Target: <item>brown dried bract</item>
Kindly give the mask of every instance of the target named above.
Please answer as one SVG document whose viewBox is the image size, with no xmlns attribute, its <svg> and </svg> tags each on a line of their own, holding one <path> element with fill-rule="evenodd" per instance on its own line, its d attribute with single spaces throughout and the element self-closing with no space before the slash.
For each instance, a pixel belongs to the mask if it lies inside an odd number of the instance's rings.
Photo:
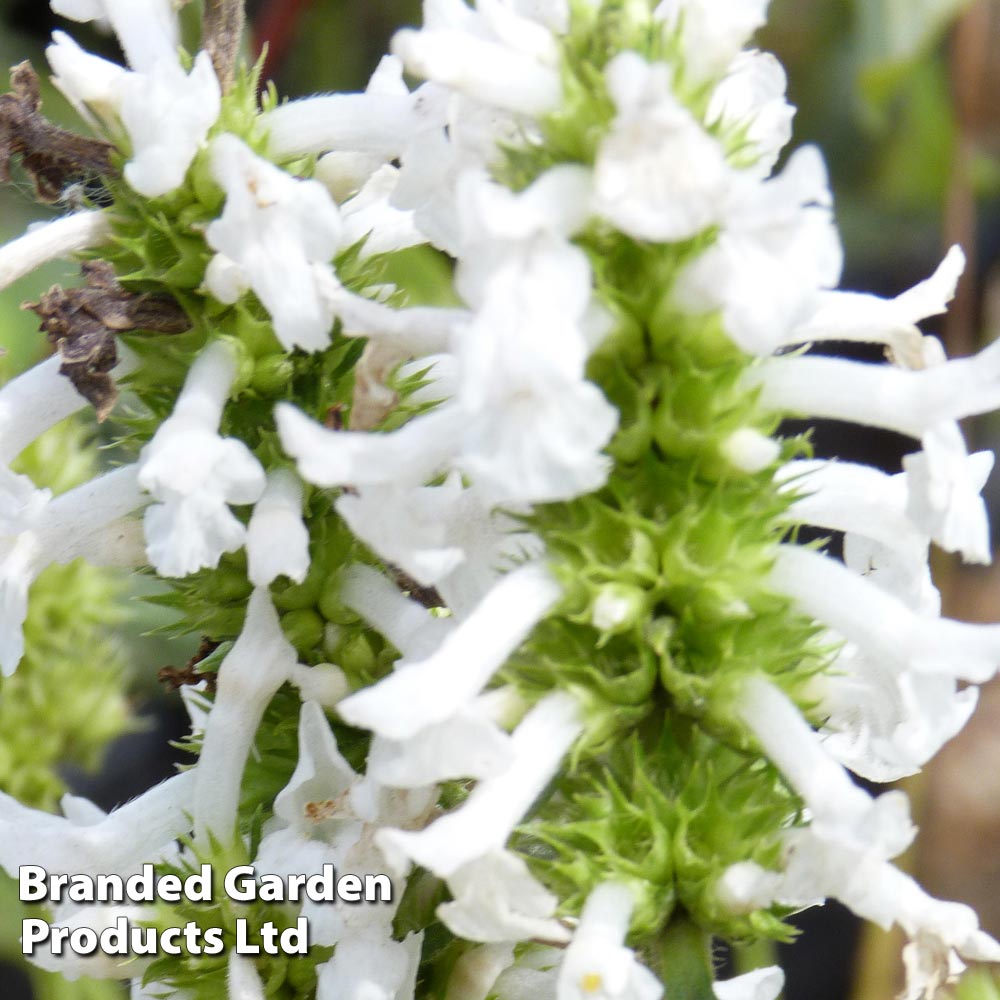
<svg viewBox="0 0 1000 1000">
<path fill-rule="evenodd" d="M 105 176 L 114 173 L 110 157 L 114 147 L 103 141 L 78 135 L 54 125 L 40 114 L 41 101 L 38 77 L 29 62 L 25 61 L 11 69 L 11 92 L 0 96 L 0 182 L 10 182 L 10 162 L 16 156 L 20 156 L 23 168 L 32 179 L 38 200 L 49 203 L 58 201 L 69 184 L 82 177 Z"/>
<path fill-rule="evenodd" d="M 115 334 L 140 330 L 163 334 L 178 334 L 190 329 L 191 323 L 178 303 L 168 295 L 129 292 L 120 285 L 110 264 L 101 260 L 84 263 L 82 269 L 87 287 L 65 290 L 57 285 L 44 294 L 38 303 L 25 303 L 24 307 L 35 312 L 41 318 L 41 328 L 62 358 L 61 373 L 67 376 L 79 393 L 94 406 L 100 421 L 111 411 L 119 392 L 110 373 L 118 361 Z"/>
<path fill-rule="evenodd" d="M 207 637 L 203 637 L 200 646 L 195 654 L 183 668 L 165 666 L 158 671 L 157 677 L 160 682 L 169 686 L 170 690 L 175 691 L 186 685 L 196 685 L 203 681 L 206 681 L 206 688 L 209 693 L 214 693 L 216 688 L 216 675 L 214 671 L 199 672 L 196 665 L 206 658 L 221 645 Z"/>
</svg>

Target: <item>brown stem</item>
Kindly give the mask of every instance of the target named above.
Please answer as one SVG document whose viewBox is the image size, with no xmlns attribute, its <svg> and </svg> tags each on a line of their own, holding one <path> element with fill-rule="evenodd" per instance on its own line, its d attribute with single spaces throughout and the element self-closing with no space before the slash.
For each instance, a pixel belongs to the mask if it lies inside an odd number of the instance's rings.
<svg viewBox="0 0 1000 1000">
<path fill-rule="evenodd" d="M 205 0 L 203 24 L 203 48 L 209 53 L 223 92 L 228 91 L 233 83 L 235 68 L 241 45 L 245 21 L 244 0 Z"/>
</svg>

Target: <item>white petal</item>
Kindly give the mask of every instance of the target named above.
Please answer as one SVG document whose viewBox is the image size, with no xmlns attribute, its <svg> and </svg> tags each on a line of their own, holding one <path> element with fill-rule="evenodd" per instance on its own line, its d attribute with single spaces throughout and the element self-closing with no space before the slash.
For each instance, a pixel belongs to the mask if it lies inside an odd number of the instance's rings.
<svg viewBox="0 0 1000 1000">
<path fill-rule="evenodd" d="M 440 905 L 435 913 L 455 935 L 470 941 L 491 942 L 521 941 L 533 938 L 564 943 L 570 939 L 569 932 L 553 916 L 558 900 L 535 880 L 523 859 L 507 851 L 496 851 L 470 862 L 451 875 L 448 882 L 454 901 Z"/>
<path fill-rule="evenodd" d="M 497 670 L 560 596 L 560 588 L 545 568 L 528 564 L 504 577 L 459 626 L 445 638 L 439 650 L 423 661 L 399 666 L 393 674 L 376 684 L 353 695 L 339 704 L 338 711 L 349 724 L 366 728 L 393 739 L 407 739 L 425 727 L 446 720 L 478 694 Z"/>
<path fill-rule="evenodd" d="M 103 245 L 111 237 L 111 227 L 106 213 L 95 211 L 82 211 L 45 223 L 32 226 L 24 235 L 5 244 L 0 249 L 0 290 L 49 261 L 68 257 L 80 251 Z"/>
<path fill-rule="evenodd" d="M 776 1000 L 784 986 L 785 979 L 783 970 L 777 966 L 758 969 L 724 981 L 716 981 L 713 985 L 713 992 L 717 1000 Z"/>
<path fill-rule="evenodd" d="M 479 783 L 462 806 L 418 832 L 383 828 L 376 836 L 376 842 L 393 868 L 403 868 L 402 859 L 408 858 L 443 877 L 450 876 L 466 863 L 491 851 L 501 849 L 512 831 L 557 770 L 564 756 L 581 731 L 578 706 L 571 696 L 556 692 L 537 704 L 515 731 L 512 742 L 515 758 L 511 766 L 500 774 Z"/>
<path fill-rule="evenodd" d="M 309 568 L 309 535 L 302 518 L 302 488 L 297 478 L 289 470 L 277 470 L 269 475 L 264 493 L 254 507 L 247 531 L 248 578 L 256 586 L 268 585 L 281 574 L 298 583 L 303 583 Z"/>
</svg>

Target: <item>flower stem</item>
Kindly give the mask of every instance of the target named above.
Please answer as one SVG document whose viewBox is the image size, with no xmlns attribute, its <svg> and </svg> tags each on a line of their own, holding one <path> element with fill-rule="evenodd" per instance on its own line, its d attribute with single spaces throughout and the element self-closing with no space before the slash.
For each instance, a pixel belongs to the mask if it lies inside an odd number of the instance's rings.
<svg viewBox="0 0 1000 1000">
<path fill-rule="evenodd" d="M 664 986 L 664 996 L 674 1000 L 714 1000 L 712 985 L 714 978 L 711 956 L 711 938 L 684 914 L 678 914 L 668 924 L 660 937 L 654 944 L 651 965 L 657 972 Z"/>
</svg>

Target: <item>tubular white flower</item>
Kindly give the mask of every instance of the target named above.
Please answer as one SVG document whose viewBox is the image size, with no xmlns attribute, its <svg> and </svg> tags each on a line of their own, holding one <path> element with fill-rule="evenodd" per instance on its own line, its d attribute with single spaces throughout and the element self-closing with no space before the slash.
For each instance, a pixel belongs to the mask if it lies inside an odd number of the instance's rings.
<svg viewBox="0 0 1000 1000">
<path fill-rule="evenodd" d="M 335 506 L 354 534 L 385 559 L 401 569 L 422 585 L 437 587 L 447 605 L 457 616 L 463 616 L 495 583 L 500 572 L 510 567 L 518 557 L 539 548 L 540 543 L 518 527 L 511 517 L 489 509 L 475 488 L 463 488 L 459 474 L 453 472 L 441 486 L 405 488 L 363 487 L 354 495 L 343 495 Z"/>
<path fill-rule="evenodd" d="M 265 1000 L 263 985 L 255 964 L 252 960 L 240 955 L 235 950 L 230 953 L 227 976 L 228 1000 Z"/>
<path fill-rule="evenodd" d="M 333 314 L 321 291 L 322 275 L 341 242 L 342 226 L 339 211 L 324 187 L 316 180 L 298 180 L 252 152 L 236 135 L 223 134 L 212 142 L 212 172 L 227 195 L 222 216 L 211 223 L 206 232 L 207 243 L 241 268 L 248 283 L 271 315 L 276 334 L 284 347 L 316 351 L 328 346 Z M 207 287 L 223 301 L 232 300 L 232 280 L 227 280 L 222 288 L 213 287 L 220 274 L 216 269 L 206 274 Z"/>
<path fill-rule="evenodd" d="M 685 240 L 720 220 L 730 175 L 723 150 L 672 93 L 671 69 L 664 63 L 650 65 L 635 52 L 624 52 L 614 57 L 606 68 L 608 90 L 618 112 L 615 120 L 599 148 L 594 169 L 594 208 L 597 213 L 635 238 L 659 241 Z"/>
<path fill-rule="evenodd" d="M 780 468 L 775 477 L 784 483 L 781 490 L 801 495 L 789 508 L 789 517 L 798 522 L 838 531 L 862 534 L 891 548 L 919 565 L 926 564 L 928 537 L 907 515 L 908 494 L 906 476 L 890 476 L 873 467 L 848 462 L 832 461 L 796 460 Z"/>
<path fill-rule="evenodd" d="M 317 1000 L 413 1000 L 424 932 L 410 934 L 401 942 L 394 941 L 387 930 L 380 934 L 351 935 L 338 942 L 334 956 L 320 968 L 317 989 Z"/>
<path fill-rule="evenodd" d="M 398 360 L 403 360 L 407 357 L 435 354 L 447 350 L 457 329 L 471 317 L 466 309 L 426 307 L 395 308 L 357 294 L 347 289 L 331 276 L 331 280 L 324 284 L 324 294 L 334 313 L 342 325 L 342 333 L 349 337 L 364 337 L 396 347 Z"/>
<path fill-rule="evenodd" d="M 510 944 L 490 944 L 477 947 L 465 952 L 455 964 L 448 979 L 448 988 L 443 1000 L 488 1000 L 489 996 L 497 995 L 493 987 L 501 973 L 512 965 L 514 958 L 514 946 Z M 542 1000 L 541 996 L 537 995 L 532 1000 Z"/>
<path fill-rule="evenodd" d="M 765 967 L 730 979 L 713 983 L 713 992 L 717 1000 L 776 1000 L 784 987 L 785 977 L 781 968 L 777 966 Z"/>
<path fill-rule="evenodd" d="M 855 913 L 887 929 L 898 923 L 911 940 L 904 950 L 907 978 L 906 998 L 917 1000 L 935 995 L 939 986 L 952 980 L 963 967 L 959 956 L 982 961 L 1000 961 L 1000 944 L 979 929 L 975 912 L 961 904 L 941 901 L 928 896 L 913 879 L 889 863 L 879 852 L 836 839 L 834 828 L 821 829 L 814 824 L 808 828 L 795 830 L 786 835 L 786 868 L 782 874 L 769 872 L 747 863 L 732 867 L 722 881 L 722 898 L 735 898 L 736 887 L 753 906 L 768 905 L 773 901 L 796 907 L 813 904 L 827 897 L 839 899 Z"/>
<path fill-rule="evenodd" d="M 163 423 L 141 453 L 139 463 L 139 484 L 160 502 L 148 508 L 144 519 L 150 561 L 162 576 L 182 577 L 204 567 L 215 568 L 222 553 L 234 551 L 245 543 L 246 530 L 229 509 L 228 505 L 256 503 L 265 488 L 265 473 L 244 443 L 234 438 L 221 438 L 217 431 L 237 371 L 232 349 L 222 341 L 212 342 L 193 363 L 171 416 Z"/>
<path fill-rule="evenodd" d="M 107 213 L 99 211 L 81 211 L 45 223 L 31 226 L 24 235 L 9 242 L 0 247 L 0 289 L 5 288 L 49 261 L 70 256 L 81 251 L 100 246 L 109 241 L 111 234 L 111 227 Z"/>
<path fill-rule="evenodd" d="M 300 714 L 298 736 L 299 758 L 294 772 L 288 783 L 275 799 L 273 820 L 268 824 L 254 863 L 258 871 L 278 874 L 283 877 L 293 873 L 318 872 L 325 861 L 331 862 L 341 869 L 348 850 L 361 836 L 363 823 L 351 806 L 349 794 L 358 777 L 341 755 L 322 709 L 316 702 L 304 702 Z M 308 917 L 312 908 L 307 905 L 302 914 Z"/>
<path fill-rule="evenodd" d="M 346 247 L 361 242 L 361 254 L 365 257 L 402 250 L 428 242 L 426 238 L 416 227 L 413 212 L 395 207 L 392 203 L 392 197 L 398 184 L 399 168 L 386 164 L 377 169 L 358 192 L 341 206 L 344 228 L 342 239 Z"/>
<path fill-rule="evenodd" d="M 782 357 L 766 360 L 747 374 L 747 389 L 761 387 L 761 404 L 773 409 L 883 428 L 919 438 L 939 424 L 986 412 L 1000 406 L 1000 340 L 973 357 L 957 359 L 922 370 L 903 370 L 887 365 L 862 363 L 831 357 Z"/>
<path fill-rule="evenodd" d="M 875 800 L 853 783 L 843 768 L 833 760 L 823 748 L 819 738 L 785 694 L 763 677 L 751 677 L 743 683 L 737 712 L 742 721 L 751 729 L 767 755 L 809 807 L 814 816 L 813 824 L 853 827 L 863 836 L 866 828 L 878 838 L 885 838 L 888 858 L 905 849 L 916 832 L 909 821 L 905 795 L 899 792 L 890 792 Z"/>
<path fill-rule="evenodd" d="M 219 667 L 215 700 L 205 728 L 204 738 L 197 768 L 193 799 L 196 838 L 204 845 L 210 833 L 226 843 L 234 834 L 242 774 L 258 725 L 269 702 L 282 683 L 290 678 L 297 660 L 295 650 L 284 637 L 276 611 L 265 588 L 255 588 L 250 598 L 242 632 Z"/>
<path fill-rule="evenodd" d="M 78 22 L 98 21 L 109 24 L 114 31 L 132 69 L 143 72 L 153 69 L 161 60 L 178 64 L 179 28 L 175 12 L 170 0 L 51 0 L 50 6 L 55 13 Z"/>
<path fill-rule="evenodd" d="M 445 104 L 424 86 L 411 94 L 373 92 L 316 96 L 283 104 L 263 115 L 261 121 L 269 136 L 268 152 L 276 158 L 330 151 L 354 151 L 372 155 L 385 162 L 402 154 L 412 140 L 421 133 L 445 125 Z"/>
<path fill-rule="evenodd" d="M 911 668 L 917 672 L 935 674 L 981 683 L 993 676 L 1000 663 L 1000 625 L 976 625 L 944 619 L 927 619 L 914 612 L 900 600 L 831 559 L 795 546 L 781 546 L 770 581 L 776 590 L 789 596 L 806 612 L 856 643 L 867 657 L 878 658 L 899 672 Z"/>
<path fill-rule="evenodd" d="M 624 946 L 634 904 L 632 892 L 623 884 L 606 882 L 596 887 L 588 897 L 572 940 L 564 955 L 557 980 L 556 1000 L 585 1000 L 598 995 L 614 1000 L 658 1000 L 663 994 L 663 986 L 649 969 L 639 963 L 633 951 Z"/>
<path fill-rule="evenodd" d="M 537 116 L 556 108 L 563 93 L 557 68 L 539 58 L 537 53 L 525 51 L 457 29 L 424 29 L 419 31 L 405 30 L 397 33 L 392 40 L 392 52 L 401 59 L 411 73 L 453 88 L 478 101 L 511 111 Z"/>
<path fill-rule="evenodd" d="M 665 30 L 680 33 L 685 74 L 697 83 L 722 74 L 756 31 L 764 24 L 770 0 L 671 0 L 663 0 L 654 10 L 654 19 L 663 23 Z"/>
<path fill-rule="evenodd" d="M 92 124 L 98 123 L 115 136 L 120 132 L 119 114 L 121 103 L 121 82 L 129 72 L 118 64 L 86 52 L 72 38 L 62 31 L 55 31 L 52 43 L 46 49 L 46 57 L 53 71 L 52 83 L 59 90 L 82 117 Z"/>
<path fill-rule="evenodd" d="M 425 727 L 444 721 L 478 695 L 510 654 L 521 644 L 530 631 L 560 597 L 561 589 L 547 570 L 536 564 L 528 564 L 504 576 L 459 626 L 446 636 L 439 649 L 421 662 L 398 665 L 392 675 L 342 701 L 338 706 L 339 713 L 349 724 L 370 729 L 392 739 L 408 739 Z"/>
<path fill-rule="evenodd" d="M 345 570 L 340 596 L 344 603 L 363 617 L 384 636 L 401 652 L 406 660 L 419 660 L 431 655 L 439 648 L 446 636 L 454 630 L 455 622 L 450 619 L 433 617 L 422 604 L 406 597 L 381 573 L 366 565 L 356 564 Z"/>
<path fill-rule="evenodd" d="M 80 954 L 67 946 L 58 952 L 53 951 L 52 940 L 48 939 L 37 943 L 28 960 L 34 966 L 59 975 L 70 982 L 82 977 L 101 980 L 126 979 L 148 967 L 153 962 L 153 957 L 137 956 L 128 949 L 124 955 L 108 953 L 99 948 L 91 955 Z M 147 916 L 147 911 L 139 905 L 99 904 L 79 908 L 72 913 L 52 922 L 51 927 L 72 932 L 79 928 L 88 928 L 98 934 L 116 926 L 118 918 L 123 917 L 132 924 L 138 924 Z"/>
<path fill-rule="evenodd" d="M 309 535 L 302 518 L 303 489 L 296 476 L 288 470 L 280 469 L 269 474 L 264 492 L 255 505 L 247 529 L 248 578 L 256 586 L 266 586 L 282 574 L 297 583 L 302 583 L 309 570 Z"/>
<path fill-rule="evenodd" d="M 745 51 L 738 54 L 731 64 L 725 77 L 712 93 L 706 116 L 707 125 L 718 125 L 727 130 L 740 130 L 752 156 L 757 160 L 750 169 L 758 176 L 765 177 L 770 173 L 781 151 L 790 140 L 795 109 L 785 99 L 787 80 L 785 72 L 779 61 L 768 52 Z"/>
<path fill-rule="evenodd" d="M 833 217 L 826 168 L 817 149 L 804 146 L 793 153 L 781 174 L 762 182 L 749 173 L 733 176 L 725 204 L 719 207 L 722 229 L 716 241 L 684 270 L 678 278 L 677 303 L 694 313 L 721 309 L 726 331 L 740 347 L 752 354 L 770 355 L 789 333 L 815 312 L 821 291 L 835 287 L 841 275 L 842 251 Z"/>
<path fill-rule="evenodd" d="M 865 659 L 852 644 L 848 644 L 828 672 L 811 683 L 808 695 L 818 701 L 816 712 L 826 718 L 820 731 L 826 751 L 855 773 L 875 782 L 890 782 L 915 773 L 963 728 L 977 705 L 979 689 L 973 685 L 959 691 L 955 679 L 907 671 L 900 673 L 876 660 Z"/>
<path fill-rule="evenodd" d="M 923 335 L 916 324 L 922 320 L 946 312 L 948 303 L 953 299 L 958 281 L 964 271 L 965 257 L 960 247 L 953 245 L 933 275 L 893 299 L 884 299 L 870 294 L 840 291 L 821 292 L 815 312 L 804 323 L 788 332 L 786 344 L 830 340 L 884 343 L 891 347 L 898 360 L 911 369 L 921 367 Z"/>
<path fill-rule="evenodd" d="M 118 564 L 121 556 L 132 551 L 127 538 L 124 546 L 119 544 L 122 534 L 121 520 L 145 502 L 136 482 L 136 466 L 127 466 L 83 484 L 52 500 L 48 491 L 36 491 L 25 477 L 15 477 L 0 497 L 7 508 L 0 523 L 0 667 L 6 677 L 14 672 L 24 653 L 23 625 L 28 611 L 28 590 L 40 571 L 53 562 L 66 563 L 82 556 L 97 564 Z M 141 556 L 141 549 L 133 555 Z"/>
<path fill-rule="evenodd" d="M 70 872 L 93 876 L 99 873 L 130 873 L 142 863 L 156 859 L 176 838 L 190 829 L 190 821 L 187 816 L 194 779 L 194 773 L 185 772 L 168 779 L 100 819 L 90 812 L 81 823 L 78 809 L 76 821 L 24 806 L 8 795 L 0 793 L 0 866 L 15 879 L 20 865 L 37 864 L 51 872 Z"/>
<path fill-rule="evenodd" d="M 368 758 L 367 774 L 382 785 L 395 788 L 422 788 L 442 781 L 463 778 L 485 779 L 500 773 L 511 763 L 513 754 L 510 737 L 497 724 L 505 720 L 511 708 L 519 707 L 517 696 L 501 690 L 481 696 L 457 711 L 445 721 L 427 726 L 411 737 L 398 741 L 379 736 L 374 740 Z"/>
<path fill-rule="evenodd" d="M 191 73 L 187 75 L 176 62 L 160 61 L 146 73 L 128 73 L 118 84 L 121 97 L 120 116 L 132 143 L 132 158 L 124 167 L 125 178 L 133 189 L 146 197 L 155 198 L 173 191 L 182 184 L 189 167 L 219 114 L 221 107 L 221 89 L 208 53 L 203 51 L 196 56 Z"/>
<path fill-rule="evenodd" d="M 456 449 L 456 440 L 461 430 L 461 415 L 444 406 L 411 420 L 398 430 L 379 434 L 327 430 L 290 404 L 280 403 L 274 411 L 282 445 L 286 453 L 296 460 L 299 472 L 305 480 L 319 486 L 351 485 L 355 486 L 401 484 L 422 485 L 444 465 Z"/>
<path fill-rule="evenodd" d="M 510 942 L 535 939 L 561 943 L 570 941 L 570 934 L 562 924 L 553 917 L 558 900 L 531 875 L 523 858 L 508 851 L 496 851 L 470 862 L 452 874 L 447 881 L 454 900 L 437 907 L 436 914 L 454 934 L 469 941 L 490 942 Z"/>
<path fill-rule="evenodd" d="M 405 857 L 443 877 L 449 877 L 465 864 L 489 852 L 502 849 L 509 835 L 556 772 L 562 759 L 583 729 L 579 707 L 572 697 L 563 693 L 552 693 L 537 704 L 516 729 L 512 737 L 513 762 L 502 773 L 480 782 L 460 808 L 440 818 L 424 829 L 417 832 L 386 828 L 376 834 L 375 841 L 393 868 L 402 869 Z"/>
<path fill-rule="evenodd" d="M 941 547 L 950 552 L 960 551 L 967 562 L 990 563 L 991 557 L 988 518 L 985 504 L 980 494 L 994 466 L 994 454 L 990 451 L 982 451 L 969 456 L 961 431 L 955 422 L 946 422 L 931 429 L 922 436 L 922 452 L 904 456 L 903 463 L 907 485 L 907 512 L 914 522 L 922 526 Z"/>
</svg>

